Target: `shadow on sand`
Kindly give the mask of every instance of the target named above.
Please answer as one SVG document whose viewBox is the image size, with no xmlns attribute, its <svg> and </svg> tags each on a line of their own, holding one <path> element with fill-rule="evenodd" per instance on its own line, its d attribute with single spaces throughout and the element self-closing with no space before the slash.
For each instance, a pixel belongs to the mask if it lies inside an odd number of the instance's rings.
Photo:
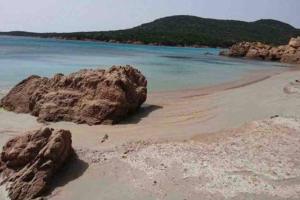
<svg viewBox="0 0 300 200">
<path fill-rule="evenodd" d="M 74 155 L 69 162 L 62 167 L 55 175 L 52 180 L 47 192 L 46 192 L 45 196 L 49 196 L 56 195 L 53 193 L 56 188 L 58 188 L 64 186 L 69 183 L 83 175 L 86 170 L 88 169 L 89 165 L 84 161 L 79 159 L 77 155 L 76 156 L 74 152 Z"/>
<path fill-rule="evenodd" d="M 143 118 L 147 117 L 150 113 L 163 108 L 162 106 L 154 105 L 145 104 L 135 113 L 119 123 L 120 124 L 136 124 L 140 122 Z"/>
</svg>

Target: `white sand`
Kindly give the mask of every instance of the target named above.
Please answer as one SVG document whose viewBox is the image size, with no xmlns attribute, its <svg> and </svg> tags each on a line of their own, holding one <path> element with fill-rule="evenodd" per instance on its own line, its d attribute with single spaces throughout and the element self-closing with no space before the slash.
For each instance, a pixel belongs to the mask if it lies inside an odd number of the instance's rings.
<svg viewBox="0 0 300 200">
<path fill-rule="evenodd" d="M 155 144 L 136 144 L 127 146 L 131 150 L 124 158 L 124 151 L 116 151 L 115 153 L 85 152 L 81 155 L 85 160 L 89 160 L 93 166 L 98 166 L 97 173 L 106 172 L 99 177 L 99 182 L 102 182 L 101 178 L 108 179 L 126 180 L 126 183 L 131 185 L 139 191 L 143 191 L 147 194 L 151 194 L 158 199 L 197 199 L 201 196 L 211 199 L 215 199 L 232 198 L 236 197 L 243 198 L 245 194 L 256 194 L 257 198 L 276 197 L 283 199 L 298 199 L 300 191 L 300 122 L 292 119 L 279 118 L 272 120 L 268 120 L 249 124 L 239 129 L 228 131 L 221 133 L 222 137 L 214 137 L 215 141 L 203 140 L 203 137 L 199 136 L 192 141 L 186 142 L 178 142 Z M 71 200 L 76 197 L 70 196 Z"/>
<path fill-rule="evenodd" d="M 288 71 L 271 77 L 265 80 L 241 87 L 230 86 L 235 89 L 225 90 L 228 86 L 220 87 L 224 90 L 204 96 L 217 88 L 150 94 L 147 102 L 148 106 L 138 115 L 118 126 L 89 126 L 63 122 L 51 124 L 51 127 L 69 129 L 72 133 L 74 145 L 82 161 L 74 164 L 73 168 L 60 178 L 65 179 L 53 192 L 50 199 L 106 199 L 110 200 L 117 199 L 200 199 L 266 199 L 300 199 L 300 165 L 300 133 L 297 118 L 300 118 L 300 95 L 297 91 L 298 84 L 289 84 L 300 77 L 300 71 Z M 44 126 L 37 123 L 33 117 L 0 111 L 0 144 L 4 144 L 8 138 L 20 134 L 21 131 Z M 269 118 L 274 115 L 280 115 L 278 119 L 255 122 L 240 128 L 244 123 Z M 105 134 L 109 134 L 109 138 L 103 145 L 100 141 Z M 128 155 L 124 155 L 125 151 L 129 151 Z M 262 75 L 259 79 L 264 79 Z"/>
<path fill-rule="evenodd" d="M 6 185 L 1 185 L 0 188 L 0 200 L 9 200 L 8 193 L 6 190 Z M 0 176 L 0 184 L 3 180 Z"/>
</svg>

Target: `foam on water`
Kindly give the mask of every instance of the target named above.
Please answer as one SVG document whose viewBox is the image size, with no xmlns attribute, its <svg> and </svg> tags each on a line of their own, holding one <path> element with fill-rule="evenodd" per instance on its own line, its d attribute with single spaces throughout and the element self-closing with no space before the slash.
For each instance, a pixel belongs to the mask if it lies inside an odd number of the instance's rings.
<svg viewBox="0 0 300 200">
<path fill-rule="evenodd" d="M 218 56 L 220 49 L 214 48 L 188 48 L 162 47 L 141 45 L 117 44 L 98 42 L 67 41 L 52 39 L 27 38 L 21 37 L 0 36 L 0 92 L 5 92 L 14 85 L 28 76 L 34 74 L 45 76 L 51 76 L 57 73 L 63 73 L 67 74 L 78 70 L 82 68 L 97 68 L 95 67 L 107 68 L 113 65 L 121 65 L 130 64 L 141 70 L 147 77 L 149 84 L 149 89 L 153 91 L 162 90 L 172 90 L 205 86 L 236 80 L 250 71 L 257 69 L 266 69 L 281 66 L 275 63 L 252 61 L 239 59 L 234 59 Z"/>
</svg>

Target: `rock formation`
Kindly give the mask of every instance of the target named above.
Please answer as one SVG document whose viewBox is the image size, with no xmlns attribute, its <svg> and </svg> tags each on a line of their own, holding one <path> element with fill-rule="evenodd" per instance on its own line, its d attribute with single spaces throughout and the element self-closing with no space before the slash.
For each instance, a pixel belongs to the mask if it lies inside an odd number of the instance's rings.
<svg viewBox="0 0 300 200">
<path fill-rule="evenodd" d="M 81 70 L 66 76 L 59 74 L 50 79 L 37 76 L 31 76 L 18 84 L 2 99 L 0 105 L 7 110 L 19 113 L 30 113 L 35 116 L 41 121 L 72 121 L 78 123 L 86 123 L 90 125 L 105 123 L 113 124 L 119 121 L 128 115 L 135 112 L 145 101 L 147 97 L 147 82 L 144 76 L 136 69 L 129 66 L 119 67 L 114 67 L 107 70 Z"/>
<path fill-rule="evenodd" d="M 3 152 L 1 153 L 0 164 L 0 172 L 4 182 L 0 183 L 5 185 L 11 200 L 19 200 L 32 199 L 41 196 L 47 189 L 52 178 L 55 173 L 73 154 L 71 135 L 70 131 L 61 130 L 55 131 L 48 128 L 44 128 L 37 131 L 33 131 L 21 136 L 11 139 L 3 148 Z"/>
<path fill-rule="evenodd" d="M 284 45 L 276 47 L 275 47 L 257 42 L 244 42 L 238 43 L 232 46 L 229 50 L 230 51 L 224 51 L 219 54 L 222 55 L 233 57 L 244 57 L 254 59 L 277 61 L 279 61 L 284 63 L 299 64 L 300 64 L 300 37 L 296 37 L 298 38 L 291 38 L 291 39 L 288 45 Z"/>
</svg>

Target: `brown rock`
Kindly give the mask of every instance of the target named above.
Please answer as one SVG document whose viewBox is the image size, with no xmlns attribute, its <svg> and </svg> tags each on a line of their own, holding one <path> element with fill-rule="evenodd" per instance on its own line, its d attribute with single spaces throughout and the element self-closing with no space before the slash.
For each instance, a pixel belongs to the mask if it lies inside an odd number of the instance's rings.
<svg viewBox="0 0 300 200">
<path fill-rule="evenodd" d="M 279 61 L 284 53 L 285 49 L 286 51 L 287 46 L 281 46 L 277 47 L 272 47 L 269 52 L 268 60 L 277 61 Z"/>
<path fill-rule="evenodd" d="M 21 113 L 30 113 L 42 121 L 72 121 L 78 123 L 86 123 L 90 125 L 105 123 L 116 123 L 128 115 L 135 112 L 147 98 L 147 82 L 144 76 L 137 70 L 129 66 L 119 67 L 114 66 L 108 70 L 81 70 L 66 76 L 59 74 L 50 79 L 37 76 L 32 76 L 26 79 L 14 87 L 1 101 L 0 106 L 10 111 Z"/>
<path fill-rule="evenodd" d="M 291 38 L 289 42 L 289 46 L 290 46 L 294 48 L 300 48 L 300 37 L 299 36 L 296 38 Z"/>
<path fill-rule="evenodd" d="M 233 57 L 242 57 L 246 56 L 247 52 L 248 52 L 250 47 L 251 47 L 251 43 L 247 42 L 240 42 L 242 43 L 238 43 L 234 45 L 233 45 L 227 53 L 222 52 L 228 56 Z"/>
<path fill-rule="evenodd" d="M 269 52 L 270 46 L 267 45 L 257 44 L 252 43 L 251 46 L 248 51 L 246 55 L 245 56 L 245 57 L 255 59 L 260 59 L 265 60 L 269 56 Z"/>
<path fill-rule="evenodd" d="M 268 45 L 263 44 L 258 42 L 251 42 L 253 43 L 247 42 L 243 42 L 233 45 L 226 54 L 226 52 L 221 52 L 220 55 L 224 55 L 234 57 L 244 57 L 256 59 L 263 59 L 263 60 L 268 58 L 271 47 Z"/>
<path fill-rule="evenodd" d="M 234 57 L 244 57 L 254 59 L 266 60 L 279 61 L 284 63 L 299 64 L 300 64 L 300 37 L 296 37 L 298 38 L 292 38 L 289 43 L 288 45 L 284 45 L 276 47 L 272 47 L 269 45 L 263 44 L 259 42 L 244 42 L 238 43 L 234 45 L 226 52 L 220 52 L 220 55 Z"/>
<path fill-rule="evenodd" d="M 287 52 L 283 54 L 281 59 L 280 61 L 284 63 L 289 63 L 294 64 L 292 63 L 296 64 L 300 64 L 300 49 L 296 51 L 293 51 Z"/>
<path fill-rule="evenodd" d="M 45 128 L 37 131 L 33 131 L 21 136 L 11 139 L 3 148 L 3 152 L 1 153 L 0 164 L 0 172 L 2 177 L 4 177 L 4 182 L 1 184 L 6 184 L 6 189 L 8 190 L 9 196 L 12 200 L 17 200 L 32 199 L 41 196 L 47 189 L 52 178 L 55 173 L 70 157 L 73 153 L 71 137 L 71 132 L 63 130 L 54 131 L 48 128 Z"/>
</svg>

